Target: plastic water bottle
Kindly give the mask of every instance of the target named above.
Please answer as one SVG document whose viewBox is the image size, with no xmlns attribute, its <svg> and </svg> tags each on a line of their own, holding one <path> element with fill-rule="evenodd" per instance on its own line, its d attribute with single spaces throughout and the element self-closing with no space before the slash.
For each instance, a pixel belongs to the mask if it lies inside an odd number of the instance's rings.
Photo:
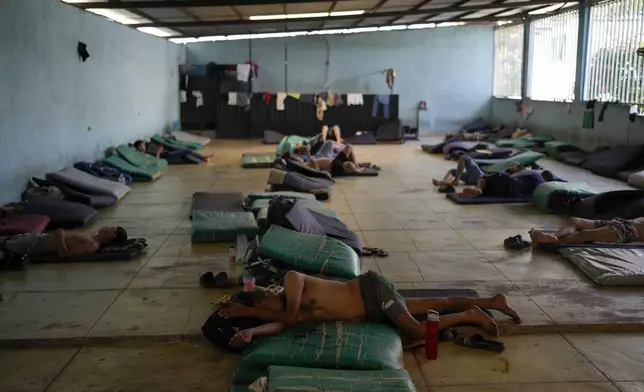
<svg viewBox="0 0 644 392">
<path fill-rule="evenodd" d="M 428 360 L 436 360 L 438 355 L 439 327 L 439 313 L 430 309 L 427 313 L 426 331 L 425 344 L 425 358 Z"/>
</svg>

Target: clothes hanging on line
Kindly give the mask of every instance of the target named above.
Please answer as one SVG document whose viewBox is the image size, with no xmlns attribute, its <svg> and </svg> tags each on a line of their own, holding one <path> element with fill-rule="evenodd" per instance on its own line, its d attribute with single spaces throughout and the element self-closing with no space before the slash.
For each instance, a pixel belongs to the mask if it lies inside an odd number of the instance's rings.
<svg viewBox="0 0 644 392">
<path fill-rule="evenodd" d="M 187 94 L 186 90 L 180 90 L 180 103 L 186 103 L 187 101 Z"/>
<path fill-rule="evenodd" d="M 200 107 L 203 106 L 203 95 L 201 91 L 195 91 L 192 91 L 192 95 L 196 98 L 196 107 Z"/>
<path fill-rule="evenodd" d="M 277 93 L 276 102 L 276 110 L 280 111 L 284 111 L 285 107 L 284 105 L 284 101 L 286 98 L 287 94 L 282 92 L 281 93 Z"/>
<path fill-rule="evenodd" d="M 243 63 L 245 64 L 238 64 L 237 67 L 237 80 L 240 81 L 244 82 L 248 82 L 250 73 L 251 71 L 251 65 L 249 64 Z"/>
<path fill-rule="evenodd" d="M 327 107 L 326 100 L 324 99 L 320 96 L 319 95 L 317 99 L 316 110 L 316 117 L 319 121 L 323 121 L 324 117 L 324 113 L 327 109 Z"/>
<path fill-rule="evenodd" d="M 301 95 L 301 93 L 287 93 L 287 95 L 292 97 L 296 99 L 300 99 Z"/>
<path fill-rule="evenodd" d="M 229 92 L 228 95 L 228 105 L 233 106 L 237 106 L 237 92 Z"/>
<path fill-rule="evenodd" d="M 237 106 L 244 107 L 246 107 L 250 105 L 250 94 L 242 92 L 238 92 L 237 95 Z"/>
<path fill-rule="evenodd" d="M 362 94 L 358 94 L 352 93 L 354 94 L 347 94 L 347 104 L 348 106 L 359 105 L 363 105 L 364 103 Z"/>
<path fill-rule="evenodd" d="M 263 96 L 264 103 L 267 105 L 269 105 L 271 101 L 272 96 L 271 93 L 267 92 L 265 92 Z"/>
<path fill-rule="evenodd" d="M 382 105 L 383 107 L 383 117 L 390 118 L 390 108 L 389 104 L 390 100 L 390 95 L 378 95 L 374 97 L 372 107 L 372 117 L 377 117 L 379 106 Z"/>
</svg>

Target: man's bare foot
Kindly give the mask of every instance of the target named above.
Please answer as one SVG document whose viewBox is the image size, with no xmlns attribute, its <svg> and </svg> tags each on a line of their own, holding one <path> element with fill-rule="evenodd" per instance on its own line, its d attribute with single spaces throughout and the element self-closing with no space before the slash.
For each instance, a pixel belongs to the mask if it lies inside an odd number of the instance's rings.
<svg viewBox="0 0 644 392">
<path fill-rule="evenodd" d="M 522 320 L 517 311 L 511 307 L 508 303 L 507 297 L 503 294 L 498 294 L 492 297 L 492 306 L 489 308 L 499 311 L 513 319 L 516 322 L 520 324 Z"/>
<path fill-rule="evenodd" d="M 533 248 L 537 247 L 538 244 L 556 243 L 560 240 L 553 234 L 532 229 L 528 232 L 531 239 Z"/>
<path fill-rule="evenodd" d="M 439 186 L 440 184 L 440 182 L 438 180 L 434 179 L 432 179 L 432 184 L 435 186 Z"/>
<path fill-rule="evenodd" d="M 494 319 L 484 312 L 477 306 L 474 306 L 464 312 L 468 319 L 467 322 L 478 326 L 491 335 L 498 336 L 499 332 L 497 323 Z"/>
<path fill-rule="evenodd" d="M 213 158 L 214 156 L 212 155 L 208 155 L 210 156 L 205 156 L 203 157 L 205 162 L 210 162 Z"/>
</svg>

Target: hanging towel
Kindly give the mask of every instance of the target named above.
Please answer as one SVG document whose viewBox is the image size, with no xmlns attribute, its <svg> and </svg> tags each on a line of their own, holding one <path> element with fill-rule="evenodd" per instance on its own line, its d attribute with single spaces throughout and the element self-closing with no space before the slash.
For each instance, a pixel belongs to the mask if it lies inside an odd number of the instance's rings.
<svg viewBox="0 0 644 392">
<path fill-rule="evenodd" d="M 180 90 L 180 102 L 182 103 L 186 103 L 187 101 L 187 94 L 185 90 Z"/>
<path fill-rule="evenodd" d="M 266 105 L 269 105 L 271 101 L 271 94 L 269 92 L 265 92 L 263 98 L 264 101 Z"/>
<path fill-rule="evenodd" d="M 195 91 L 192 91 L 192 95 L 196 98 L 196 107 L 200 107 L 203 106 L 203 95 L 201 91 Z"/>
<path fill-rule="evenodd" d="M 335 107 L 343 106 L 344 105 L 344 101 L 341 94 L 334 94 L 335 97 L 334 98 L 335 101 L 334 104 Z"/>
<path fill-rule="evenodd" d="M 347 104 L 348 106 L 357 105 L 363 105 L 364 103 L 362 94 L 357 94 L 353 93 L 351 94 L 347 94 Z"/>
<path fill-rule="evenodd" d="M 248 82 L 249 76 L 251 69 L 251 65 L 249 64 L 238 64 L 237 67 L 237 80 L 240 81 L 244 82 Z"/>
<path fill-rule="evenodd" d="M 277 93 L 276 102 L 276 110 L 281 111 L 282 111 L 285 109 L 284 105 L 284 101 L 287 95 L 288 94 L 281 92 L 283 93 Z"/>
<path fill-rule="evenodd" d="M 390 68 L 386 71 L 386 83 L 389 88 L 392 89 L 395 81 L 396 76 L 396 72 L 395 69 L 391 68 Z"/>
<path fill-rule="evenodd" d="M 325 100 L 320 96 L 319 95 L 317 99 L 316 110 L 316 116 L 319 121 L 323 121 L 324 117 L 324 113 L 327 109 L 327 105 Z"/>
<path fill-rule="evenodd" d="M 237 106 L 238 93 L 236 92 L 229 92 L 228 95 L 228 105 L 233 106 Z"/>
<path fill-rule="evenodd" d="M 241 92 L 237 92 L 237 106 L 244 107 L 245 107 L 250 105 L 250 94 Z"/>
<path fill-rule="evenodd" d="M 630 122 L 634 122 L 636 117 L 638 113 L 638 106 L 636 105 L 631 105 L 629 111 L 629 120 Z M 639 51 L 639 49 L 637 50 Z M 639 52 L 637 53 L 639 54 Z"/>
<path fill-rule="evenodd" d="M 287 95 L 292 97 L 296 99 L 300 99 L 301 95 L 300 93 L 287 93 Z"/>
</svg>

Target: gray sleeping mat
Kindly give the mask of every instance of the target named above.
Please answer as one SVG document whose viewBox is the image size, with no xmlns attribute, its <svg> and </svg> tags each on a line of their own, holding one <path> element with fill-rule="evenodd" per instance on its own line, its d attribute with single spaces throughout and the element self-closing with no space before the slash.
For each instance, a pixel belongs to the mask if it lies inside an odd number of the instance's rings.
<svg viewBox="0 0 644 392">
<path fill-rule="evenodd" d="M 601 286 L 644 286 L 644 249 L 610 248 L 591 248 L 575 247 L 561 249 L 560 253 L 569 260 L 595 283 Z"/>
</svg>

